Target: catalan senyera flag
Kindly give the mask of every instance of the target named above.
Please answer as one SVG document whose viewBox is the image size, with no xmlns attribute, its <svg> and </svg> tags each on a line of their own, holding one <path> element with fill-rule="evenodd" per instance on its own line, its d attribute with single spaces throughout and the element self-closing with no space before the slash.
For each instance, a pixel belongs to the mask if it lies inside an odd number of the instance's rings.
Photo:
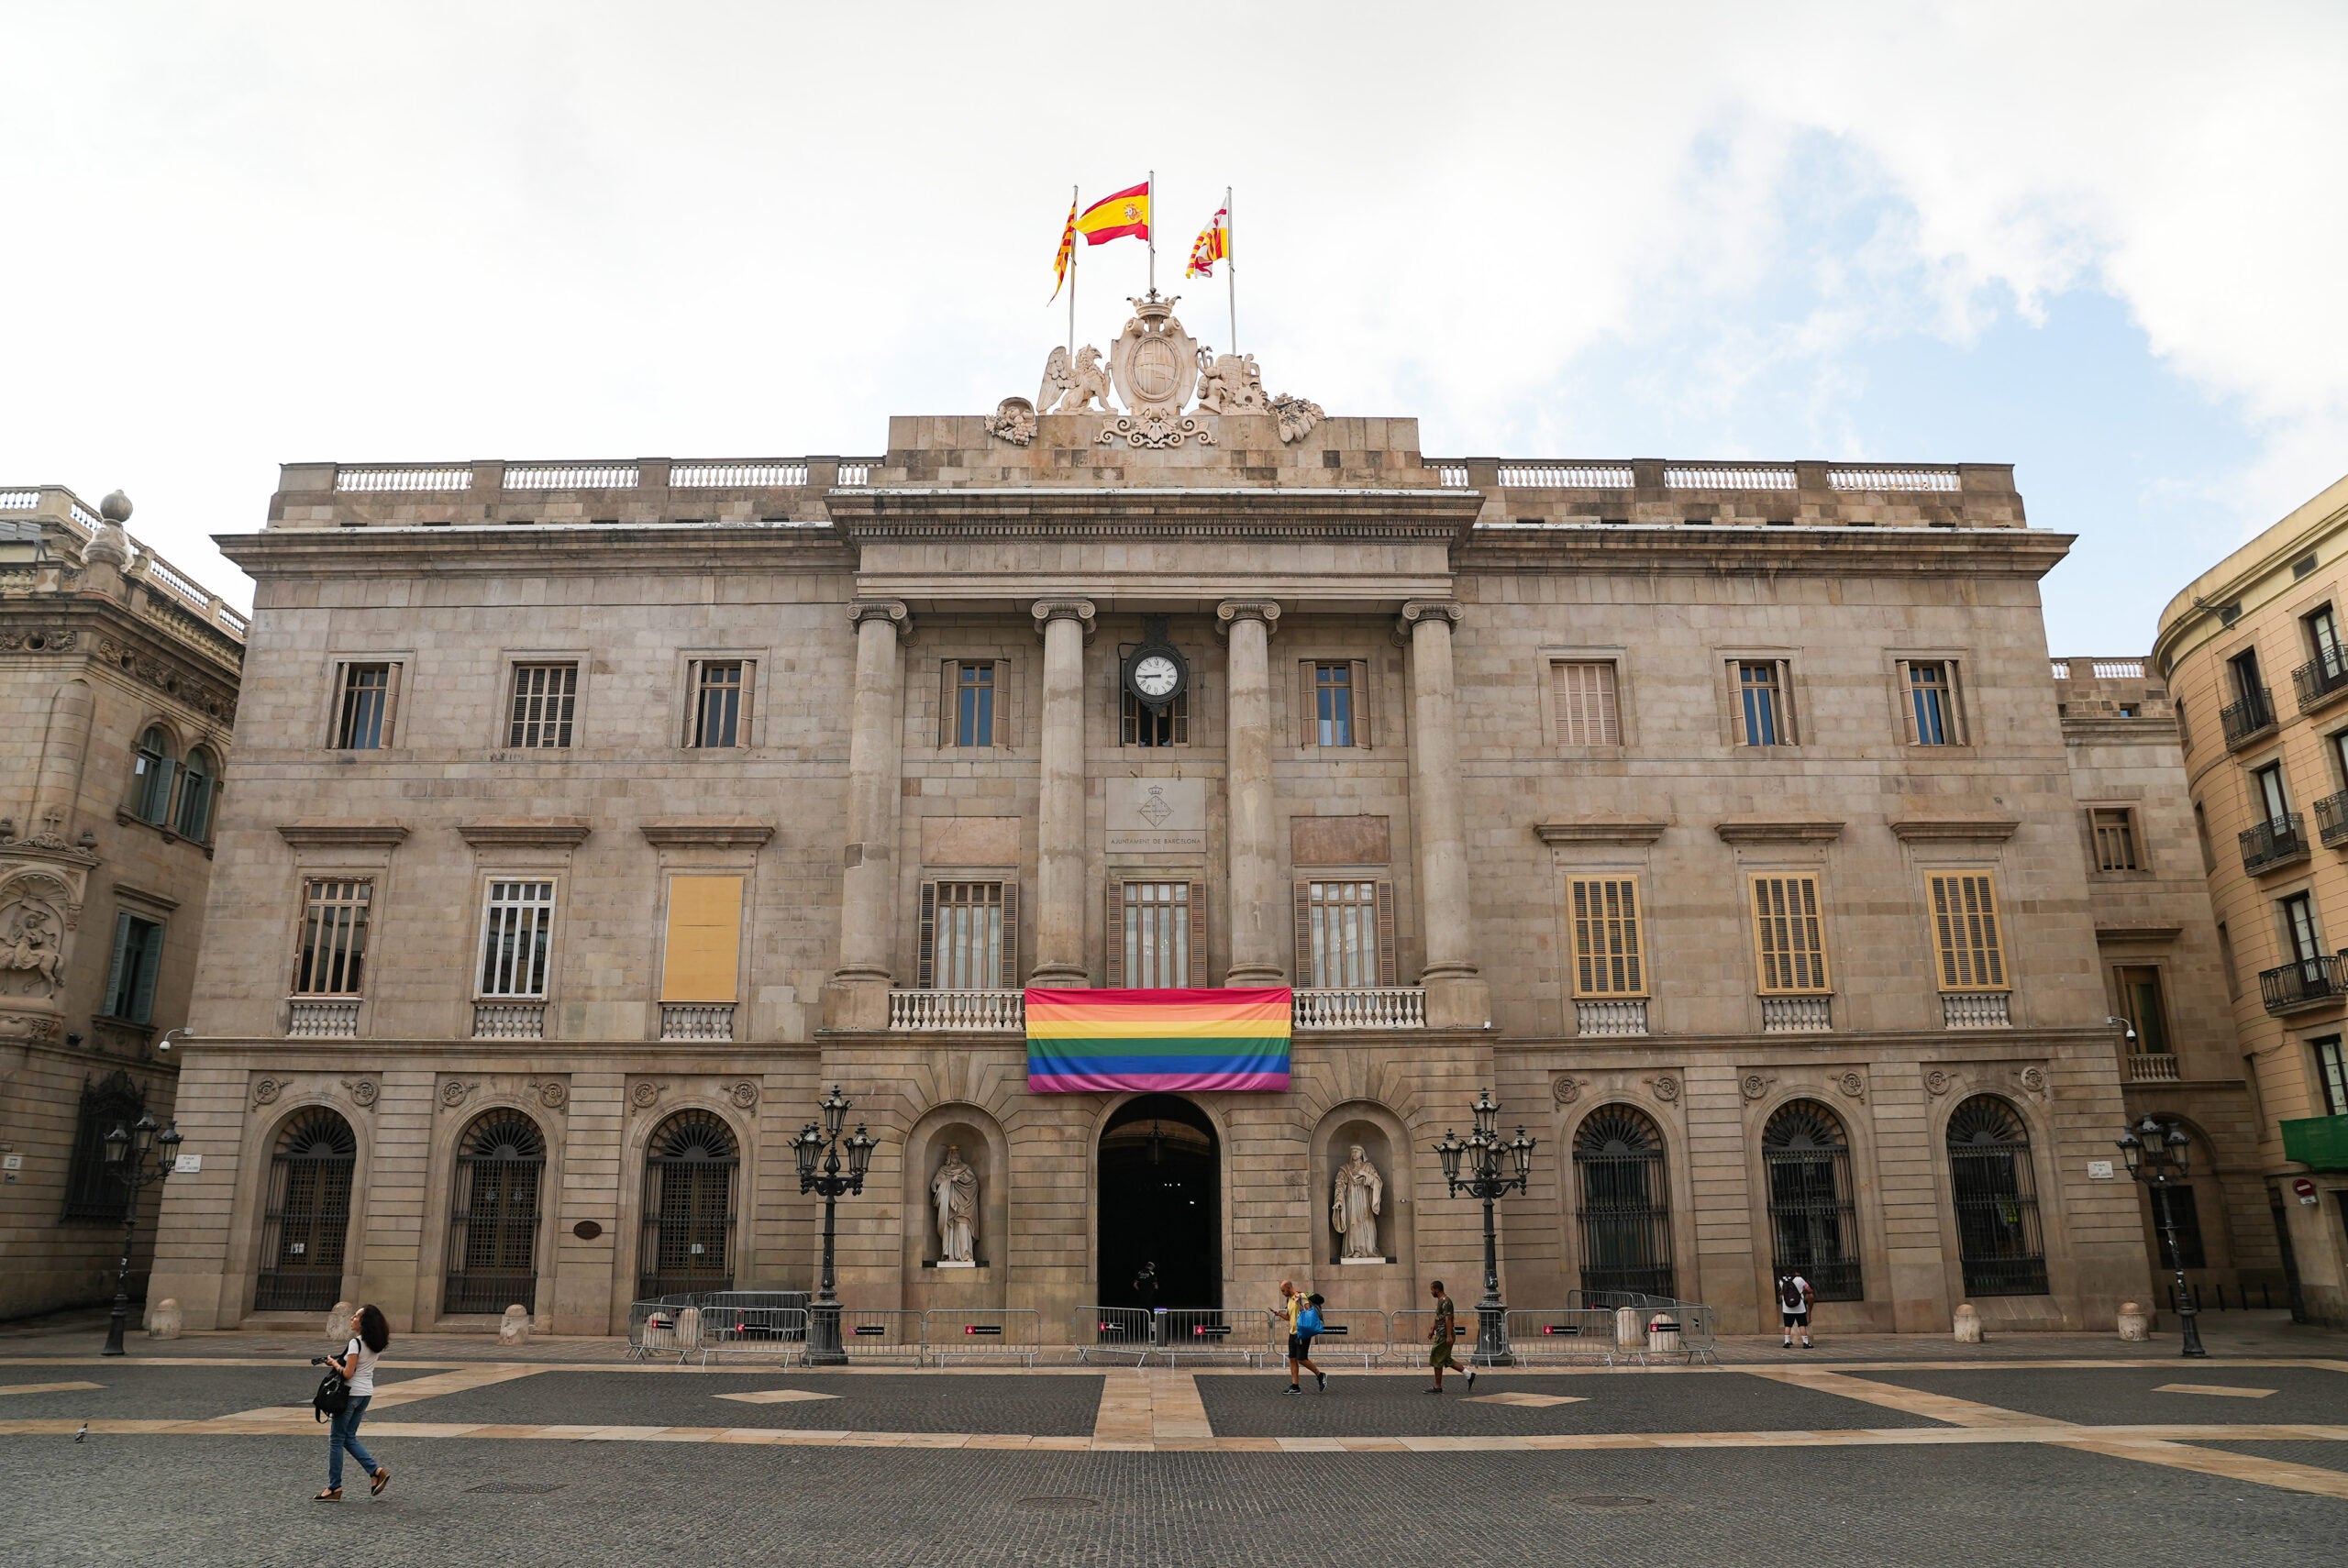
<svg viewBox="0 0 2348 1568">
<path fill-rule="evenodd" d="M 1195 242 L 1186 270 L 1186 277 L 1213 277 L 1213 262 L 1229 258 L 1230 252 L 1228 208 L 1219 208 L 1207 223 Z"/>
<path fill-rule="evenodd" d="M 1078 207 L 1074 197 L 1059 241 L 1055 261 L 1056 284 L 1053 300 L 1057 299 L 1058 294 L 1065 284 L 1073 258 L 1077 231 Z"/>
<path fill-rule="evenodd" d="M 1085 209 L 1074 221 L 1073 226 L 1091 246 L 1129 236 L 1147 240 L 1150 237 L 1150 189 L 1148 181 L 1109 196 Z"/>
<path fill-rule="evenodd" d="M 1292 993 L 1288 988 L 1102 989 L 1029 988 L 1024 994 L 1030 1092 L 1286 1090 L 1290 1085 Z"/>
</svg>

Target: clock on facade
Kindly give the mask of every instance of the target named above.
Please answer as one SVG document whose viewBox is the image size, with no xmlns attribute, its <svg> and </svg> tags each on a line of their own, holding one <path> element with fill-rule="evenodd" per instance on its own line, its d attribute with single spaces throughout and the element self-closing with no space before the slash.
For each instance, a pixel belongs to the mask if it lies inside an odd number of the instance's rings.
<svg viewBox="0 0 2348 1568">
<path fill-rule="evenodd" d="M 1143 705 L 1155 711 L 1172 705 L 1188 685 L 1188 663 L 1169 641 L 1165 618 L 1146 618 L 1143 641 L 1127 656 L 1124 671 L 1125 689 Z"/>
</svg>

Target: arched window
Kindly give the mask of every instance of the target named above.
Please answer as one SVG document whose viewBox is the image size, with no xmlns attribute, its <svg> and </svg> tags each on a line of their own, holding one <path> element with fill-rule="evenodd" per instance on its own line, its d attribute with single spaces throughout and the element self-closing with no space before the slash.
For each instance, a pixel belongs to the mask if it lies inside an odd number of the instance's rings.
<svg viewBox="0 0 2348 1568">
<path fill-rule="evenodd" d="M 95 1085 L 84 1080 L 61 1220 L 67 1222 L 90 1221 L 120 1224 L 127 1215 L 129 1189 L 114 1173 L 105 1158 L 105 1136 L 116 1127 L 130 1128 L 145 1111 L 144 1091 L 125 1071 L 118 1069 Z"/>
<path fill-rule="evenodd" d="M 1795 1272 L 1808 1281 L 1820 1300 L 1857 1300 L 1864 1297 L 1848 1141 L 1841 1121 L 1825 1105 L 1807 1099 L 1789 1102 L 1771 1116 L 1761 1137 L 1776 1272 Z"/>
<path fill-rule="evenodd" d="M 1632 1292 L 1667 1297 L 1675 1294 L 1664 1145 L 1658 1128 L 1643 1112 L 1625 1105 L 1607 1105 L 1589 1114 L 1575 1133 L 1573 1156 L 1578 1186 L 1581 1286 L 1586 1292 Z"/>
<path fill-rule="evenodd" d="M 723 1119 L 705 1110 L 688 1110 L 672 1116 L 654 1132 L 647 1155 L 640 1231 L 638 1297 L 651 1298 L 672 1294 L 732 1289 L 733 1277 L 730 1242 L 734 1220 L 739 1146 Z"/>
<path fill-rule="evenodd" d="M 279 1134 L 271 1157 L 254 1306 L 256 1311 L 324 1311 L 340 1299 L 357 1141 L 348 1123 L 332 1110 L 318 1106 L 298 1113 Z"/>
<path fill-rule="evenodd" d="M 170 755 L 171 743 L 161 726 L 150 726 L 140 734 L 136 750 L 130 804 L 131 812 L 140 820 L 158 826 L 166 824 L 171 802 L 174 764 Z"/>
<path fill-rule="evenodd" d="M 208 750 L 199 747 L 188 753 L 183 769 L 175 826 L 179 835 L 200 843 L 209 840 L 220 781 L 217 763 Z"/>
<path fill-rule="evenodd" d="M 2029 1138 L 2018 1111 L 2003 1099 L 1984 1095 L 1970 1098 L 1958 1105 L 1948 1124 L 1947 1143 L 1964 1286 L 1969 1297 L 2047 1294 L 2048 1285 Z"/>
<path fill-rule="evenodd" d="M 443 1311 L 449 1314 L 501 1313 L 511 1304 L 536 1310 L 535 1250 L 540 1221 L 539 1196 L 546 1158 L 545 1141 L 535 1121 L 517 1110 L 496 1108 L 477 1118 L 460 1138 L 452 1183 Z"/>
</svg>

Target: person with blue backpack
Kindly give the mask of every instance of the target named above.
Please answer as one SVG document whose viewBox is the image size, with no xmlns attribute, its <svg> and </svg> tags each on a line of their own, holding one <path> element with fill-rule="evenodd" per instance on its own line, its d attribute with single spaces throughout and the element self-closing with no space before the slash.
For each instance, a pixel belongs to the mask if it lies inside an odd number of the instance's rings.
<svg viewBox="0 0 2348 1568">
<path fill-rule="evenodd" d="M 1318 1389 L 1325 1392 L 1327 1375 L 1310 1360 L 1311 1341 L 1323 1331 L 1322 1297 L 1317 1294 L 1308 1297 L 1297 1291 L 1291 1281 L 1280 1282 L 1281 1310 L 1290 1330 L 1287 1349 L 1290 1394 L 1301 1394 L 1300 1369 L 1312 1372 Z"/>
</svg>

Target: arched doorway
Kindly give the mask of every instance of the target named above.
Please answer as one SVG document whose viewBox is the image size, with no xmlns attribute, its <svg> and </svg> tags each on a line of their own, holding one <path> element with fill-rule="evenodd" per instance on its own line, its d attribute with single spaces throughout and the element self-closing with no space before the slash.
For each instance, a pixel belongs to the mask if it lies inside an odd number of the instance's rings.
<svg viewBox="0 0 2348 1568">
<path fill-rule="evenodd" d="M 325 1311 L 340 1298 L 357 1146 L 352 1130 L 340 1115 L 322 1106 L 300 1111 L 280 1132 L 271 1155 L 253 1310 L 258 1311 Z"/>
<path fill-rule="evenodd" d="M 1098 1300 L 1106 1306 L 1220 1307 L 1223 1274 L 1220 1226 L 1220 1148 L 1213 1124 L 1196 1106 L 1175 1095 L 1147 1095 L 1128 1102 L 1113 1114 L 1102 1133 L 1099 1151 L 1098 1227 Z M 1145 1301 L 1132 1283 L 1146 1263 L 1155 1263 L 1158 1284 L 1154 1301 Z"/>
<path fill-rule="evenodd" d="M 547 1161 L 545 1141 L 535 1121 L 516 1109 L 498 1108 L 478 1116 L 460 1140 L 452 1180 L 443 1312 L 449 1314 L 498 1314 L 515 1303 L 535 1311 L 537 1292 L 536 1245 L 540 1221 L 540 1188 Z"/>
<path fill-rule="evenodd" d="M 654 1133 L 646 1157 L 640 1228 L 637 1294 L 643 1299 L 733 1288 L 732 1233 L 735 1225 L 739 1147 L 729 1127 L 713 1111 L 696 1108 L 672 1114 Z"/>
</svg>

